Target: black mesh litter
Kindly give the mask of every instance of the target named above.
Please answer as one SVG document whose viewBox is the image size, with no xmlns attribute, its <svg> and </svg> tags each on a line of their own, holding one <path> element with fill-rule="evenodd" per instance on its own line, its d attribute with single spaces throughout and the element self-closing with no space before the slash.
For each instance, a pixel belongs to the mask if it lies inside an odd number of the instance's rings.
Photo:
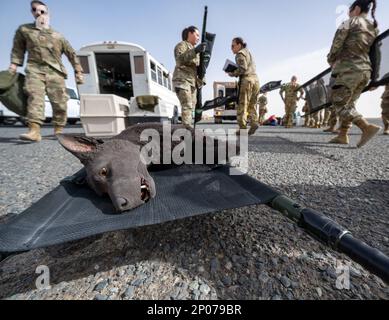
<svg viewBox="0 0 389 320">
<path fill-rule="evenodd" d="M 320 110 L 323 106 L 327 106 L 331 105 L 331 100 L 330 102 L 332 83 L 333 79 L 331 76 L 331 69 L 328 69 L 322 73 L 314 78 L 309 83 L 304 85 L 303 88 L 305 92 L 307 101 L 309 102 L 311 112 L 314 112 L 316 110 Z"/>
<path fill-rule="evenodd" d="M 145 205 L 136 209 L 123 214 L 116 214 L 109 198 L 101 198 L 86 186 L 81 186 L 71 183 L 65 183 L 58 187 L 31 207 L 5 224 L 0 225 L 0 253 L 10 253 L 30 250 L 82 239 L 91 236 L 108 232 L 158 224 L 208 213 L 212 213 L 227 209 L 243 207 L 258 204 L 266 204 L 272 201 L 279 193 L 246 175 L 238 176 L 231 176 L 229 167 L 222 167 L 212 170 L 208 167 L 182 167 L 153 173 L 157 188 L 157 197 Z"/>
<path fill-rule="evenodd" d="M 389 29 L 387 31 L 380 35 L 375 42 L 372 48 L 371 55 L 371 59 L 373 63 L 373 67 L 372 82 L 368 87 L 374 87 L 387 84 L 389 83 Z"/>
</svg>

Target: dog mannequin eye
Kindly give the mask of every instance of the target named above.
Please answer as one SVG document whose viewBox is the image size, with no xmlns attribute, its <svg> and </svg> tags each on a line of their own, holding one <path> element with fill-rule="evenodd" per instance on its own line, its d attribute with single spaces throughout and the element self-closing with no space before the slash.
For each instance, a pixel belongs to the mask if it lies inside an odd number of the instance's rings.
<svg viewBox="0 0 389 320">
<path fill-rule="evenodd" d="M 99 175 L 103 177 L 107 177 L 108 175 L 108 169 L 107 168 L 103 168 L 102 170 L 101 168 Z"/>
</svg>

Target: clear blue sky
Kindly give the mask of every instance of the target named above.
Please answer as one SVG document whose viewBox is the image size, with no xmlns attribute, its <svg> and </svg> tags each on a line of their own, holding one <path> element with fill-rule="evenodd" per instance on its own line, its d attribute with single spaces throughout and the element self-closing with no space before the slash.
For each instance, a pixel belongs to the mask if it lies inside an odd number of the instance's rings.
<svg viewBox="0 0 389 320">
<path fill-rule="evenodd" d="M 173 47 L 179 42 L 182 29 L 189 25 L 196 25 L 201 29 L 204 5 L 209 5 L 209 17 L 208 30 L 217 34 L 214 56 L 209 70 L 207 94 L 210 94 L 213 81 L 228 79 L 221 70 L 227 57 L 233 59 L 230 47 L 231 38 L 241 36 L 247 41 L 255 56 L 259 75 L 263 84 L 274 79 L 261 79 L 261 70 L 267 70 L 279 61 L 306 54 L 329 47 L 336 29 L 336 19 L 340 16 L 336 12 L 337 6 L 348 5 L 353 1 L 337 0 L 273 0 L 269 1 L 257 0 L 144 0 L 140 1 L 126 0 L 88 0 L 84 1 L 68 0 L 46 0 L 52 15 L 52 27 L 64 34 L 76 50 L 85 44 L 107 40 L 114 40 L 138 43 L 144 47 L 170 70 L 174 69 Z M 15 0 L 11 1 L 3 1 L 0 13 L 0 69 L 6 69 L 9 64 L 9 57 L 14 33 L 19 25 L 33 21 L 29 7 L 30 0 Z M 381 31 L 389 28 L 389 0 L 378 0 L 379 7 L 377 13 Z M 284 80 L 288 80 L 291 75 L 285 74 Z M 72 76 L 68 83 L 74 85 Z M 318 71 L 312 70 L 313 77 Z M 309 80 L 304 78 L 299 81 Z"/>
</svg>

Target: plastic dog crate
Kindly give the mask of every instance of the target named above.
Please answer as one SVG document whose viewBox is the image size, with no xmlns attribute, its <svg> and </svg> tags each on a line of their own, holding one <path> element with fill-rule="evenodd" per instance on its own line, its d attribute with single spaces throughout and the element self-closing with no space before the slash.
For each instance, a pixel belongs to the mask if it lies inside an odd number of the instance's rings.
<svg viewBox="0 0 389 320">
<path fill-rule="evenodd" d="M 106 95 L 102 94 L 95 95 L 90 94 L 81 96 L 81 111 L 80 118 L 87 137 L 111 137 L 119 134 L 128 127 L 129 104 L 128 100 L 115 95 Z"/>
</svg>

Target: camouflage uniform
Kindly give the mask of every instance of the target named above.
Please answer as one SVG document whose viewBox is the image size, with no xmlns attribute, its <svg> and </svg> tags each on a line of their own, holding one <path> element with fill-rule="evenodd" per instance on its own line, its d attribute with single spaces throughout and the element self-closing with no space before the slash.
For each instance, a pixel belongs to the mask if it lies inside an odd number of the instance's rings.
<svg viewBox="0 0 389 320">
<path fill-rule="evenodd" d="M 384 123 L 385 129 L 386 132 L 389 128 L 389 85 L 386 85 L 385 91 L 382 97 L 382 106 L 381 104 L 382 110 L 382 118 Z"/>
<path fill-rule="evenodd" d="M 311 122 L 311 115 L 308 115 L 308 114 L 310 111 L 309 101 L 308 103 L 307 99 L 304 105 L 302 110 L 305 114 L 304 116 L 305 118 L 304 127 L 309 127 Z"/>
<path fill-rule="evenodd" d="M 330 119 L 332 114 L 332 110 L 330 108 L 326 108 L 324 113 L 324 117 L 323 124 L 324 126 L 328 126 L 329 122 Z"/>
<path fill-rule="evenodd" d="M 199 84 L 199 81 L 197 73 L 197 68 L 200 63 L 200 55 L 195 52 L 195 47 L 187 41 L 181 41 L 175 48 L 175 52 L 176 66 L 173 77 L 173 82 L 177 95 L 182 107 L 182 123 L 187 126 L 192 126 L 193 112 L 195 109 L 197 97 L 197 88 Z"/>
<path fill-rule="evenodd" d="M 248 113 L 252 127 L 255 123 L 257 127 L 258 117 L 256 107 L 260 90 L 259 80 L 257 75 L 255 62 L 251 54 L 248 49 L 244 48 L 236 54 L 236 64 L 238 65 L 238 69 L 231 73 L 236 77 L 240 77 L 239 102 L 237 112 L 238 123 L 241 129 L 247 129 L 247 121 L 248 117 Z"/>
<path fill-rule="evenodd" d="M 268 111 L 267 107 L 268 101 L 267 97 L 264 95 L 263 95 L 258 99 L 259 109 L 259 124 L 263 124 L 265 120 L 265 116 Z"/>
<path fill-rule="evenodd" d="M 314 120 L 314 126 L 317 128 L 321 128 L 324 122 L 324 110 L 320 110 L 312 115 L 312 116 Z"/>
<path fill-rule="evenodd" d="M 297 103 L 299 99 L 297 95 L 299 91 L 302 97 L 303 93 L 303 89 L 297 90 L 300 86 L 297 82 L 294 86 L 291 82 L 287 84 L 283 85 L 280 91 L 281 96 L 285 91 L 285 119 L 284 123 L 285 127 L 292 127 L 293 125 L 293 116 L 297 108 Z"/>
<path fill-rule="evenodd" d="M 336 110 L 332 107 L 330 107 L 326 109 L 326 112 L 330 113 L 327 121 L 327 125 L 331 128 L 335 128 L 339 119 L 338 114 L 337 116 Z"/>
<path fill-rule="evenodd" d="M 335 36 L 331 50 L 328 56 L 328 63 L 333 66 L 332 75 L 335 79 L 332 89 L 332 99 L 333 105 L 342 122 L 342 129 L 350 128 L 353 122 L 363 119 L 362 115 L 356 111 L 355 104 L 363 90 L 370 81 L 372 68 L 369 55 L 371 46 L 378 35 L 378 31 L 374 26 L 372 22 L 368 20 L 366 13 L 356 17 L 354 17 L 345 22 L 338 30 Z"/>
<path fill-rule="evenodd" d="M 11 58 L 11 63 L 19 66 L 23 66 L 25 54 L 28 51 L 28 57 L 26 71 L 25 91 L 28 96 L 28 107 L 27 118 L 30 123 L 34 123 L 42 125 L 45 120 L 45 94 L 47 94 L 53 109 L 53 122 L 55 126 L 64 127 L 67 121 L 67 102 L 69 98 L 67 94 L 65 80 L 67 76 L 66 70 L 62 63 L 61 58 L 62 54 L 66 55 L 74 69 L 78 73 L 82 73 L 83 71 L 75 52 L 67 40 L 59 33 L 50 28 L 41 30 L 35 27 L 35 24 L 27 24 L 19 27 L 15 34 Z"/>
</svg>

